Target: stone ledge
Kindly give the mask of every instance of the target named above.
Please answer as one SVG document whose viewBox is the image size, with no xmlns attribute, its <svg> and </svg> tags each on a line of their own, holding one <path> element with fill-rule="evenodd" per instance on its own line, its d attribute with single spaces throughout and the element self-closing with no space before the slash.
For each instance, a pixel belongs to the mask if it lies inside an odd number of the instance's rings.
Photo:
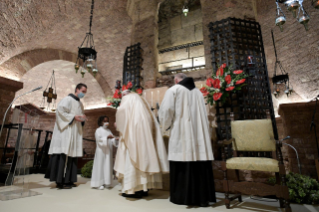
<svg viewBox="0 0 319 212">
<path fill-rule="evenodd" d="M 0 77 L 0 89 L 4 89 L 13 91 L 14 92 L 15 92 L 23 88 L 23 83 L 21 82 L 9 79 L 8 78 Z"/>
</svg>

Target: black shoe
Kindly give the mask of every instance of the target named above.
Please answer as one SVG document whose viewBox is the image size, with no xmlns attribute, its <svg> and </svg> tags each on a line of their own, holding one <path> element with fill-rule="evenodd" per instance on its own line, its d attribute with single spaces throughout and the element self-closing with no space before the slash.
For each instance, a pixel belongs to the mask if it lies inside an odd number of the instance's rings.
<svg viewBox="0 0 319 212">
<path fill-rule="evenodd" d="M 146 191 L 142 191 L 142 196 L 148 196 L 148 191 L 144 192 Z"/>
<path fill-rule="evenodd" d="M 199 207 L 200 206 L 201 207 L 208 207 L 209 205 L 207 202 L 205 203 L 200 203 Z"/>
<path fill-rule="evenodd" d="M 137 193 L 137 192 L 134 194 L 128 194 L 122 193 L 122 196 L 128 198 L 142 198 L 143 197 L 141 193 Z"/>
<path fill-rule="evenodd" d="M 62 189 L 72 189 L 72 186 L 67 184 L 64 184 Z"/>
<path fill-rule="evenodd" d="M 68 183 L 65 184 L 72 187 L 77 187 L 77 185 L 72 182 Z"/>
<path fill-rule="evenodd" d="M 63 189 L 63 184 L 59 183 L 56 183 L 56 188 L 61 189 Z"/>
</svg>

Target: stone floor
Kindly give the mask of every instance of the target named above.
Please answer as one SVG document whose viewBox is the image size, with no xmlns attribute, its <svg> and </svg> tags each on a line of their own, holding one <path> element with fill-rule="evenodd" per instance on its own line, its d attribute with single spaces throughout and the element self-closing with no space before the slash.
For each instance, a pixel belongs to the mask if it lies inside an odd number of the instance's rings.
<svg viewBox="0 0 319 212">
<path fill-rule="evenodd" d="M 217 193 L 218 202 L 206 208 L 182 206 L 173 204 L 169 202 L 169 192 L 165 191 L 155 190 L 150 191 L 150 195 L 142 199 L 128 199 L 121 197 L 119 192 L 120 186 L 114 182 L 115 186 L 110 189 L 101 190 L 91 189 L 89 179 L 78 177 L 78 187 L 68 190 L 60 190 L 56 189 L 54 184 L 43 178 L 43 174 L 29 175 L 29 186 L 33 191 L 43 193 L 41 195 L 5 201 L 0 201 L 0 212 L 17 212 L 21 211 L 26 212 L 83 212 L 118 211 L 141 212 L 158 211 L 162 212 L 165 211 L 170 212 L 174 211 L 178 212 L 183 211 L 190 211 L 206 212 L 204 211 L 217 212 L 225 211 L 232 212 L 240 212 L 244 211 L 259 212 L 277 212 L 282 210 L 278 206 L 278 202 L 266 202 L 253 200 L 248 196 L 243 197 L 244 203 L 234 202 L 230 210 L 226 209 L 222 201 L 223 193 Z M 315 207 L 310 205 L 302 205 L 292 204 L 292 212 L 319 212 L 319 207 Z"/>
</svg>

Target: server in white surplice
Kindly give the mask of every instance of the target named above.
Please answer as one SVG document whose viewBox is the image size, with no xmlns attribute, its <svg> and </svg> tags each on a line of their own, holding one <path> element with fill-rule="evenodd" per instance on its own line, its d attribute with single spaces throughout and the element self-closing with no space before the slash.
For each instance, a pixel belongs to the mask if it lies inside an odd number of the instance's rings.
<svg viewBox="0 0 319 212">
<path fill-rule="evenodd" d="M 56 182 L 58 188 L 68 189 L 77 186 L 73 183 L 77 182 L 77 158 L 83 156 L 82 138 L 83 134 L 82 128 L 86 119 L 84 112 L 83 104 L 79 100 L 83 98 L 87 91 L 87 85 L 80 83 L 75 87 L 75 94 L 70 94 L 59 102 L 56 111 L 56 121 L 52 137 L 49 153 L 51 156 L 47 171 L 44 177 Z"/>
<path fill-rule="evenodd" d="M 209 130 L 208 120 L 203 95 L 195 86 L 193 78 L 189 78 L 184 74 L 180 73 L 175 76 L 175 85 L 168 89 L 161 104 L 159 112 L 159 118 L 163 134 L 170 128 L 169 148 L 170 174 L 170 201 L 176 204 L 187 205 L 191 205 L 208 206 L 208 202 L 216 202 L 212 165 L 213 155 Z"/>
<path fill-rule="evenodd" d="M 118 138 L 115 138 L 109 128 L 109 118 L 106 116 L 101 116 L 98 120 L 99 127 L 95 133 L 96 145 L 96 149 L 93 168 L 91 180 L 91 187 L 98 188 L 102 190 L 106 187 L 110 187 L 112 183 L 113 165 L 113 146 L 117 146 Z"/>
</svg>

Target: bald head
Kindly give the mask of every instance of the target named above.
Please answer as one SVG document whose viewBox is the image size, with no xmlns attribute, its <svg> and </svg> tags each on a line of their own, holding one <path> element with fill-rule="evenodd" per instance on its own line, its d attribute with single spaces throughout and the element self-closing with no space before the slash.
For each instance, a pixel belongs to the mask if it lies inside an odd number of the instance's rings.
<svg viewBox="0 0 319 212">
<path fill-rule="evenodd" d="M 174 78 L 175 84 L 177 84 L 184 79 L 188 77 L 186 75 L 182 73 L 177 73 L 179 74 L 176 74 Z"/>
<path fill-rule="evenodd" d="M 127 89 L 128 90 L 126 90 L 122 92 L 122 96 L 125 96 L 131 92 L 131 91 Z"/>
</svg>

